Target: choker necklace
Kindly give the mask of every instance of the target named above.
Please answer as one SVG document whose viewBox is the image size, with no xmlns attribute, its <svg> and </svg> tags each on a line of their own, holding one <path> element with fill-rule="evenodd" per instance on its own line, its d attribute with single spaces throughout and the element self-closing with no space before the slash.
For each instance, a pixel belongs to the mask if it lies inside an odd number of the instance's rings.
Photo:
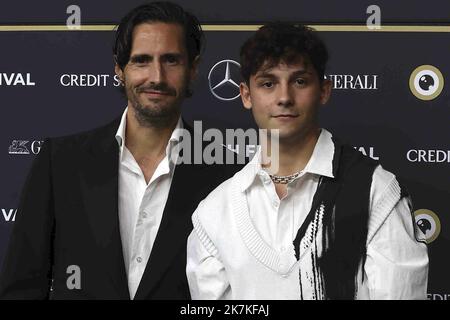
<svg viewBox="0 0 450 320">
<path fill-rule="evenodd" d="M 280 176 L 269 174 L 270 177 L 272 181 L 276 184 L 287 184 L 295 180 L 302 172 L 303 171 L 300 171 L 291 175 L 285 176 Z"/>
</svg>

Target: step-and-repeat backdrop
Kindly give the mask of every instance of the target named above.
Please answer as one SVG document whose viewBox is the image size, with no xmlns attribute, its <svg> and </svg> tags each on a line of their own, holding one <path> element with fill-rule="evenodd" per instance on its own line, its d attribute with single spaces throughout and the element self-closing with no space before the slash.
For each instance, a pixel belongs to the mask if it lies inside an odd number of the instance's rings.
<svg viewBox="0 0 450 320">
<path fill-rule="evenodd" d="M 409 1 L 405 7 L 393 3 L 379 4 L 382 27 L 378 31 L 366 27 L 368 3 L 361 1 L 338 5 L 331 1 L 316 1 L 314 5 L 303 1 L 280 1 L 275 8 L 267 1 L 251 1 L 243 5 L 242 1 L 210 2 L 185 1 L 181 4 L 198 15 L 206 30 L 206 46 L 193 96 L 183 106 L 184 117 L 190 122 L 201 119 L 203 128 L 255 128 L 250 112 L 242 107 L 238 89 L 231 81 L 215 86 L 224 79 L 227 67 L 234 82 L 240 82 L 238 56 L 240 45 L 253 33 L 247 24 L 257 25 L 273 19 L 295 21 L 315 25 L 328 46 L 331 57 L 326 75 L 333 83 L 332 99 L 321 111 L 321 125 L 341 137 L 363 153 L 382 162 L 383 166 L 406 181 L 413 198 L 416 223 L 425 234 L 429 245 L 430 265 L 428 298 L 437 300 L 450 299 L 450 257 L 449 206 L 447 202 L 450 197 L 450 96 L 449 92 L 450 74 L 450 3 L 443 1 L 432 7 L 420 1 Z M 69 30 L 65 23 L 75 11 L 67 9 L 71 3 L 63 1 L 53 4 L 49 1 L 24 3 L 16 1 L 0 12 L 0 101 L 1 105 L 0 130 L 0 265 L 3 260 L 14 221 L 22 186 L 31 164 L 46 137 L 65 135 L 90 129 L 106 123 L 120 115 L 127 104 L 118 89 L 118 82 L 114 75 L 112 53 L 113 27 L 130 8 L 141 3 L 136 1 L 112 5 L 105 1 L 92 2 L 79 1 L 81 25 L 89 25 L 91 29 Z M 389 27 L 383 25 L 387 20 Z"/>
</svg>

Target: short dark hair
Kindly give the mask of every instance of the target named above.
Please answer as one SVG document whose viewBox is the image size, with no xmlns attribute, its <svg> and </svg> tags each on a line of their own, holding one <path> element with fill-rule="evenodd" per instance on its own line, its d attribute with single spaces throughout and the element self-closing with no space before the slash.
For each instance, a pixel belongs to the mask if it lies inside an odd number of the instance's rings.
<svg viewBox="0 0 450 320">
<path fill-rule="evenodd" d="M 288 63 L 295 62 L 300 56 L 311 62 L 318 75 L 320 83 L 323 81 L 328 55 L 327 49 L 324 43 L 319 37 L 314 29 L 300 24 L 294 24 L 282 22 L 273 22 L 263 26 L 243 44 L 240 51 L 241 67 L 241 73 L 244 80 L 249 84 L 250 76 L 255 75 L 262 66 L 268 63 L 268 66 L 275 66 L 281 61 Z"/>
<path fill-rule="evenodd" d="M 189 62 L 191 65 L 195 58 L 200 55 L 203 48 L 204 40 L 204 35 L 198 19 L 192 14 L 186 11 L 179 5 L 171 2 L 163 1 L 161 2 L 154 2 L 141 5 L 130 11 L 121 21 L 117 28 L 113 50 L 115 61 L 122 70 L 129 61 L 132 44 L 132 36 L 134 28 L 138 25 L 144 23 L 159 22 L 179 24 L 183 27 L 185 36 L 185 44 L 187 49 Z"/>
</svg>

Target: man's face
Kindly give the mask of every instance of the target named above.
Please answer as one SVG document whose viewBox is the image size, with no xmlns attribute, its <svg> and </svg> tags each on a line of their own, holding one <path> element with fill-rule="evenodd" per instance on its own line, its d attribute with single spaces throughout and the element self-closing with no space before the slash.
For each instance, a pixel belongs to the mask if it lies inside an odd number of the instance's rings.
<svg viewBox="0 0 450 320">
<path fill-rule="evenodd" d="M 280 142 L 304 137 L 318 127 L 317 119 L 319 106 L 327 102 L 330 94 L 331 84 L 328 80 L 320 83 L 317 73 L 311 63 L 304 63 L 304 59 L 300 57 L 295 63 L 287 64 L 282 61 L 278 64 L 271 67 L 266 62 L 255 75 L 250 76 L 249 85 L 241 83 L 240 87 L 242 100 L 245 108 L 251 109 L 258 127 L 262 129 L 279 129 Z"/>
<path fill-rule="evenodd" d="M 133 107 L 138 120 L 142 125 L 165 126 L 177 119 L 180 112 L 181 103 L 184 98 L 190 82 L 195 76 L 197 65 L 197 60 L 190 66 L 184 38 L 183 27 L 177 24 L 156 22 L 139 24 L 134 29 L 132 37 L 132 45 L 129 61 L 122 71 L 116 64 L 116 72 L 124 83 L 129 105 Z"/>
</svg>

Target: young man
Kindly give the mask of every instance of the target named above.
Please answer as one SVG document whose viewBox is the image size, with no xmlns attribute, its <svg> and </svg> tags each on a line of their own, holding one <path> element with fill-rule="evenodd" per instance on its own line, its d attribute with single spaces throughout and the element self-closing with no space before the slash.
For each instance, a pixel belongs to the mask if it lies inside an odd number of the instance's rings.
<svg viewBox="0 0 450 320">
<path fill-rule="evenodd" d="M 0 279 L 0 299 L 41 299 L 50 297 L 60 299 L 189 299 L 189 290 L 185 272 L 186 258 L 186 240 L 192 228 L 190 217 L 200 200 L 237 170 L 232 166 L 177 164 L 177 159 L 169 158 L 181 137 L 177 128 L 185 128 L 192 134 L 192 130 L 180 118 L 183 99 L 190 96 L 189 87 L 196 73 L 202 46 L 203 35 L 198 20 L 179 6 L 168 2 L 156 2 L 136 7 L 123 18 L 117 30 L 114 51 L 116 73 L 122 82 L 129 103 L 122 116 L 104 127 L 88 132 L 67 137 L 47 139 L 31 170 L 23 192 L 8 252 Z"/>
<path fill-rule="evenodd" d="M 428 260 L 426 245 L 417 239 L 408 195 L 393 174 L 383 169 L 378 163 L 343 144 L 318 124 L 318 109 L 329 100 L 331 83 L 323 78 L 328 56 L 326 47 L 313 30 L 307 27 L 282 23 L 274 23 L 261 27 L 241 48 L 241 69 L 244 81 L 240 86 L 244 107 L 251 110 L 260 129 L 277 129 L 279 136 L 279 162 L 277 172 L 262 164 L 267 150 L 260 150 L 248 165 L 216 189 L 199 205 L 192 218 L 194 229 L 188 240 L 187 273 L 192 299 L 426 299 Z"/>
</svg>

